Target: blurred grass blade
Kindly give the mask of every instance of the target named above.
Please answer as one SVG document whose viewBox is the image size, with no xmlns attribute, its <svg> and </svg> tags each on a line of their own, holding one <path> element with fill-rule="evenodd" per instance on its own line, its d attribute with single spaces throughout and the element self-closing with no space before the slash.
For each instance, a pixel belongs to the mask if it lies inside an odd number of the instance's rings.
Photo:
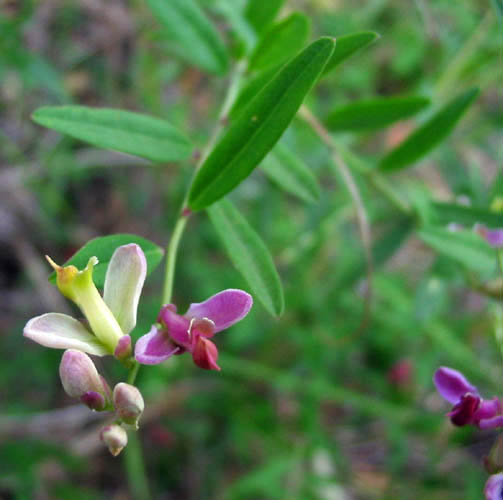
<svg viewBox="0 0 503 500">
<path fill-rule="evenodd" d="M 326 119 L 327 127 L 332 131 L 341 131 L 348 130 L 353 131 L 375 129 L 381 128 L 411 116 L 417 113 L 430 103 L 429 99 L 419 96 L 410 96 L 406 97 L 386 97 L 357 101 L 335 109 L 330 113 Z"/>
<path fill-rule="evenodd" d="M 456 223 L 468 226 L 472 226 L 477 223 L 479 223 L 491 228 L 498 228 L 503 227 L 503 215 L 495 213 L 479 208 L 446 203 L 432 203 L 433 212 L 432 216 L 435 223 L 442 224 Z"/>
<path fill-rule="evenodd" d="M 482 237 L 469 230 L 458 231 L 454 232 L 443 228 L 433 227 L 427 227 L 418 232 L 419 237 L 428 245 L 439 253 L 448 257 L 454 260 L 468 268 L 483 273 L 492 271 L 496 265 L 496 253 Z"/>
<path fill-rule="evenodd" d="M 278 143 L 270 153 L 265 157 L 260 166 L 266 175 L 271 179 L 281 188 L 308 203 L 316 202 L 320 196 L 320 188 L 316 178 L 307 165 L 289 150 L 285 145 Z"/>
<path fill-rule="evenodd" d="M 306 96 L 317 80 L 333 50 L 335 43 L 332 39 L 323 37 L 314 42 L 282 68 L 279 72 L 239 115 L 205 161 L 195 177 L 189 193 L 189 206 L 194 210 L 200 210 L 215 202 L 233 189 L 248 176 L 274 146 L 290 123 Z"/>
<path fill-rule="evenodd" d="M 310 28 L 310 21 L 308 17 L 303 14 L 295 11 L 291 15 L 270 27 L 264 34 L 259 41 L 253 53 L 250 58 L 249 71 L 259 71 L 273 66 L 277 66 L 285 62 L 299 52 L 304 46 L 309 36 Z"/>
<path fill-rule="evenodd" d="M 228 67 L 228 56 L 226 48 L 219 34 L 194 0 L 147 0 L 148 5 L 156 18 L 162 25 L 168 37 L 176 43 L 176 52 L 178 56 L 195 65 L 211 73 L 220 74 L 225 73 Z"/>
<path fill-rule="evenodd" d="M 478 94 L 478 89 L 473 88 L 455 98 L 437 112 L 426 122 L 418 128 L 397 147 L 388 153 L 381 161 L 379 165 L 380 169 L 388 171 L 400 169 L 412 164 L 424 156 L 445 138 L 446 138 L 474 100 Z"/>
<path fill-rule="evenodd" d="M 324 70 L 323 75 L 327 74 L 344 61 L 361 49 L 375 41 L 379 36 L 377 33 L 369 31 L 364 31 L 341 36 L 336 38 L 336 47 L 331 57 L 327 63 Z"/>
<path fill-rule="evenodd" d="M 188 139 L 169 123 L 160 119 L 123 110 L 102 108 L 98 109 L 79 106 L 62 106 L 60 107 L 42 107 L 35 111 L 32 117 L 36 123 L 59 132 L 102 148 L 114 150 L 148 159 L 154 162 L 167 162 L 183 160 L 190 156 L 192 147 Z"/>
<path fill-rule="evenodd" d="M 248 283 L 255 298 L 259 299 L 267 310 L 273 315 L 278 316 L 283 312 L 284 300 L 282 285 L 271 256 L 261 238 L 232 204 L 229 200 L 222 200 L 207 209 L 210 218 L 232 262 Z"/>
<path fill-rule="evenodd" d="M 267 29 L 274 21 L 285 1 L 286 0 L 248 0 L 247 6 L 245 12 L 245 16 L 247 20 L 257 33 L 260 33 Z"/>
<path fill-rule="evenodd" d="M 103 287 L 107 267 L 113 254 L 117 247 L 131 243 L 135 243 L 141 247 L 145 255 L 147 262 L 147 274 L 150 274 L 162 260 L 164 254 L 164 250 L 154 243 L 142 237 L 130 234 L 116 234 L 107 236 L 94 238 L 87 243 L 81 248 L 69 259 L 63 264 L 64 266 L 73 265 L 80 270 L 86 266 L 90 257 L 96 256 L 99 260 L 99 264 L 94 268 L 93 277 L 96 286 Z M 54 272 L 50 275 L 49 280 L 54 283 L 56 282 L 56 275 Z"/>
</svg>

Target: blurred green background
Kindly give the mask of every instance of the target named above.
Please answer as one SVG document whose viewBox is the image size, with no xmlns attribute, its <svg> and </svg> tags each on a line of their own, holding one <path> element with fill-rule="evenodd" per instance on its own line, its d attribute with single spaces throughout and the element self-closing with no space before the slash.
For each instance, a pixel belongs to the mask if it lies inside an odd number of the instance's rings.
<svg viewBox="0 0 503 500">
<path fill-rule="evenodd" d="M 489 395 L 501 389 L 501 356 L 494 335 L 503 326 L 501 303 L 477 291 L 478 275 L 453 260 L 432 251 L 414 233 L 415 218 L 402 215 L 355 173 L 371 221 L 375 264 L 370 312 L 365 310 L 366 264 L 352 201 L 341 179 L 332 172 L 326 148 L 300 119 L 289 128 L 284 141 L 313 169 L 323 188 L 320 203 L 306 204 L 280 190 L 257 169 L 231 196 L 271 250 L 285 286 L 286 309 L 282 318 L 272 319 L 258 302 L 246 320 L 217 337 L 222 373 L 204 372 L 184 356 L 140 371 L 138 382 L 148 406 L 137 442 L 133 437 L 130 447 L 142 446 L 152 498 L 175 500 L 225 500 L 480 499 L 486 477 L 481 462 L 497 433 L 452 428 L 443 416 L 448 407 L 433 390 L 432 373 L 441 363 L 462 370 Z M 72 307 L 47 281 L 46 253 L 60 263 L 92 237 L 121 232 L 134 233 L 166 245 L 194 165 L 153 165 L 139 159 L 97 149 L 34 124 L 29 116 L 39 106 L 69 103 L 122 108 L 165 118 L 185 132 L 202 149 L 213 127 L 227 79 L 211 76 L 179 60 L 159 34 L 159 26 L 143 1 L 56 0 L 30 1 L 2 0 L 0 12 L 0 499 L 141 499 L 141 464 L 127 464 L 128 454 L 113 459 L 96 439 L 102 417 L 76 405 L 64 394 L 57 374 L 61 351 L 45 349 L 21 337 L 26 320 L 47 311 L 66 312 Z M 306 103 L 321 117 L 336 106 L 366 97 L 418 94 L 430 97 L 435 108 L 474 84 L 482 93 L 450 137 L 417 167 L 391 177 L 393 187 L 421 213 L 430 198 L 488 208 L 503 190 L 498 172 L 502 159 L 503 8 L 498 0 L 287 0 L 280 17 L 296 9 L 311 16 L 314 34 L 337 36 L 360 30 L 376 30 L 382 38 L 340 66 L 311 93 Z M 225 288 L 249 288 L 227 258 L 205 213 L 192 218 L 181 245 L 173 297 L 181 310 Z M 430 111 L 376 132 L 338 134 L 336 139 L 370 163 L 396 144 Z M 161 266 L 147 281 L 134 338 L 147 331 L 158 313 L 163 274 Z M 239 10 L 244 2 L 201 0 L 201 4 L 232 47 L 228 8 Z M 97 364 L 109 382 L 125 378 L 125 371 L 104 359 Z"/>
</svg>

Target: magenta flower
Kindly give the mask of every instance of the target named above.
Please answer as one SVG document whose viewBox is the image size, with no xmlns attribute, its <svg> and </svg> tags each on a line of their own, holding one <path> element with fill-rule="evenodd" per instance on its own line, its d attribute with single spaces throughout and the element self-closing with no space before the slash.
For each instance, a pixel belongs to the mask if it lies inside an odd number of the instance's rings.
<svg viewBox="0 0 503 500">
<path fill-rule="evenodd" d="M 495 474 L 490 476 L 485 485 L 484 492 L 486 500 L 501 500 L 503 497 L 503 473 L 499 472 L 501 473 Z"/>
<path fill-rule="evenodd" d="M 184 315 L 177 314 L 175 305 L 169 304 L 162 307 L 158 317 L 158 325 L 154 325 L 148 334 L 141 337 L 137 342 L 135 348 L 135 357 L 138 362 L 144 364 L 159 364 L 173 355 L 190 352 L 196 365 L 204 369 L 221 370 L 217 364 L 218 352 L 217 347 L 210 339 L 218 332 L 227 328 L 244 318 L 252 307 L 253 299 L 249 294 L 241 290 L 229 289 L 218 293 L 201 303 L 192 303 Z"/>
<path fill-rule="evenodd" d="M 503 228 L 494 229 L 490 229 L 480 224 L 476 224 L 474 227 L 474 231 L 480 235 L 494 248 L 503 248 Z"/>
<path fill-rule="evenodd" d="M 475 425 L 482 429 L 503 427 L 503 408 L 499 399 L 495 397 L 490 400 L 484 401 L 480 396 L 477 388 L 469 383 L 465 377 L 458 371 L 447 367 L 440 367 L 435 373 L 434 378 L 434 382 L 437 389 L 440 394 L 445 400 L 454 405 L 451 411 L 446 415 L 450 417 L 452 423 L 458 426 L 471 425 Z"/>
</svg>

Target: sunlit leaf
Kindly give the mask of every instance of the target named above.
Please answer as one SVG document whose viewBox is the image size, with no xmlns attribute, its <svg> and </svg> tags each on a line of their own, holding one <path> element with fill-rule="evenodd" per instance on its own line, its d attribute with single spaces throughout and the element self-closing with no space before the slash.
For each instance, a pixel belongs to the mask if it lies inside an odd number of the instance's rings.
<svg viewBox="0 0 503 500">
<path fill-rule="evenodd" d="M 32 117 L 35 122 L 46 127 L 102 148 L 114 150 L 148 159 L 154 162 L 166 162 L 183 160 L 190 156 L 192 147 L 188 139 L 169 123 L 163 120 L 149 116 L 122 110 L 103 108 L 91 108 L 80 106 L 63 106 L 59 107 L 43 107 L 36 110 Z"/>
<path fill-rule="evenodd" d="M 145 255 L 147 262 L 147 274 L 150 274 L 162 260 L 164 254 L 164 250 L 154 243 L 142 237 L 130 234 L 116 234 L 107 236 L 94 238 L 87 243 L 81 248 L 69 259 L 64 264 L 65 266 L 70 265 L 76 266 L 79 270 L 83 269 L 87 265 L 89 258 L 96 256 L 100 263 L 94 268 L 93 275 L 93 280 L 98 287 L 103 287 L 107 267 L 113 254 L 117 247 L 131 243 L 135 243 L 141 247 Z M 56 279 L 56 275 L 53 271 L 49 278 L 51 282 L 55 283 Z"/>
<path fill-rule="evenodd" d="M 209 72 L 219 74 L 224 73 L 228 67 L 228 57 L 226 48 L 219 34 L 194 0 L 146 0 L 149 6 L 157 20 L 161 23 L 167 36 L 176 43 L 175 50 L 178 56 L 195 65 L 200 67 Z"/>
<path fill-rule="evenodd" d="M 456 97 L 434 114 L 431 118 L 418 128 L 398 146 L 387 154 L 381 161 L 379 165 L 380 169 L 389 171 L 403 168 L 413 164 L 424 156 L 446 138 L 474 100 L 478 94 L 478 89 L 470 89 L 470 90 Z"/>
<path fill-rule="evenodd" d="M 356 101 L 337 108 L 331 112 L 325 120 L 328 128 L 333 131 L 353 130 L 351 131 L 375 129 L 382 128 L 395 122 L 411 116 L 417 113 L 430 103 L 429 99 L 419 96 L 411 96 L 407 97 L 386 97 Z"/>
<path fill-rule="evenodd" d="M 194 210 L 199 210 L 218 200 L 233 189 L 250 174 L 277 142 L 295 115 L 306 95 L 315 83 L 332 53 L 335 43 L 332 39 L 323 37 L 310 45 L 284 67 L 265 87 L 238 116 L 235 122 L 231 124 L 228 130 L 205 161 L 195 178 L 189 193 L 189 206 Z"/>
<path fill-rule="evenodd" d="M 282 313 L 284 306 L 283 292 L 280 279 L 270 254 L 261 238 L 232 204 L 229 200 L 222 200 L 207 209 L 208 214 L 232 262 L 248 283 L 251 289 L 252 295 L 258 299 L 271 314 L 277 316 Z"/>
</svg>

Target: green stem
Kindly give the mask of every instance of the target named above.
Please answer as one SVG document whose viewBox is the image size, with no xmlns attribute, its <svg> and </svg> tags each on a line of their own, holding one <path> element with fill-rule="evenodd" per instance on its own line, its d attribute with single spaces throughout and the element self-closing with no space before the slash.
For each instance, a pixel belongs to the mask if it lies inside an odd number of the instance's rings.
<svg viewBox="0 0 503 500">
<path fill-rule="evenodd" d="M 218 116 L 217 124 L 196 166 L 193 179 L 197 172 L 213 149 L 222 131 L 226 126 L 228 119 L 228 115 L 234 103 L 239 91 L 241 81 L 246 69 L 246 61 L 241 61 L 236 66 L 231 76 L 226 95 Z M 180 213 L 174 228 L 170 242 L 167 248 L 166 266 L 163 296 L 163 304 L 167 304 L 171 302 L 173 289 L 177 254 L 179 246 L 190 212 L 188 213 L 187 201 L 190 190 L 191 182 L 186 192 Z"/>
<path fill-rule="evenodd" d="M 181 214 L 175 225 L 171 239 L 167 249 L 167 255 L 165 279 L 162 303 L 167 304 L 171 303 L 173 287 L 177 254 L 179 246 L 188 218 L 188 216 Z"/>
<path fill-rule="evenodd" d="M 140 364 L 139 363 L 135 361 L 128 375 L 127 382 L 128 384 L 133 385 L 134 385 L 140 366 Z"/>
<path fill-rule="evenodd" d="M 132 497 L 135 500 L 149 500 L 152 498 L 150 494 L 141 445 L 138 436 L 136 432 L 129 432 L 128 444 L 124 451 L 124 458 L 127 475 L 127 479 L 129 484 Z"/>
</svg>

